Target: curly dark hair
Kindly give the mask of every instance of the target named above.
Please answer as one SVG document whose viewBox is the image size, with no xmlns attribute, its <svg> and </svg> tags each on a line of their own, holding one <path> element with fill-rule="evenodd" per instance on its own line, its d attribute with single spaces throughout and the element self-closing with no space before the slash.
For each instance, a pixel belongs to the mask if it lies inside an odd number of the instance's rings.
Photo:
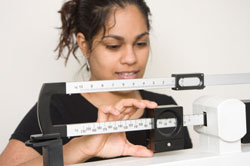
<svg viewBox="0 0 250 166">
<path fill-rule="evenodd" d="M 55 50 L 59 52 L 57 58 L 64 57 L 65 59 L 65 65 L 66 65 L 70 55 L 72 53 L 75 59 L 79 61 L 75 53 L 78 48 L 78 45 L 76 39 L 76 34 L 80 32 L 84 35 L 90 49 L 90 51 L 92 47 L 93 37 L 103 28 L 105 34 L 105 24 L 112 9 L 115 6 L 122 8 L 124 8 L 128 5 L 136 5 L 143 15 L 146 21 L 147 27 L 150 31 L 150 25 L 149 16 L 151 15 L 150 10 L 144 0 L 71 0 L 64 3 L 60 11 L 62 25 L 60 28 L 61 32 L 58 45 Z M 64 51 L 66 51 L 66 56 L 63 55 Z"/>
</svg>

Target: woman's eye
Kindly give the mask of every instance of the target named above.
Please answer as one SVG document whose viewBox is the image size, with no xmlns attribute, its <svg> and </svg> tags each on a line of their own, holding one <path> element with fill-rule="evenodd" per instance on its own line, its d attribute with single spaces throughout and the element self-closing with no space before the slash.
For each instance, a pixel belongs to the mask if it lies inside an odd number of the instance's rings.
<svg viewBox="0 0 250 166">
<path fill-rule="evenodd" d="M 140 47 L 142 47 L 147 46 L 147 42 L 138 42 L 136 45 Z"/>
<path fill-rule="evenodd" d="M 121 45 L 106 45 L 106 49 L 107 48 L 112 50 L 117 49 L 121 47 Z"/>
</svg>

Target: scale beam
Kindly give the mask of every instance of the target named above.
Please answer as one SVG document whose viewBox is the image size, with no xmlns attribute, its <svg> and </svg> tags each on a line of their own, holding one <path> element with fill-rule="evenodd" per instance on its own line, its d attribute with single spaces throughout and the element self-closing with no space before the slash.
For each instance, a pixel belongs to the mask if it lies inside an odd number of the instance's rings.
<svg viewBox="0 0 250 166">
<path fill-rule="evenodd" d="M 210 75 L 205 75 L 201 73 L 196 73 L 192 74 L 173 74 L 172 77 L 164 78 L 139 79 L 114 80 L 97 81 L 75 82 L 70 82 L 66 83 L 66 94 L 89 93 L 100 92 L 115 91 L 138 90 L 145 89 L 143 90 L 150 89 L 156 89 L 171 88 L 177 90 L 183 90 L 202 89 L 206 87 L 206 86 L 225 85 L 246 84 L 250 84 L 250 73 L 234 74 Z"/>
<path fill-rule="evenodd" d="M 73 124 L 67 125 L 67 137 L 81 136 L 88 135 L 104 134 L 113 133 L 123 132 L 134 131 L 149 130 L 154 129 L 154 119 L 152 118 L 142 118 L 144 119 L 130 120 L 117 121 L 105 122 L 95 122 L 91 123 Z M 204 123 L 205 119 L 204 114 L 198 114 L 196 115 L 187 115 L 183 117 L 183 126 L 189 126 L 204 125 Z M 175 118 L 171 118 L 167 119 L 158 119 L 157 122 L 157 127 L 160 128 L 167 128 L 176 127 L 176 123 L 177 123 Z"/>
</svg>

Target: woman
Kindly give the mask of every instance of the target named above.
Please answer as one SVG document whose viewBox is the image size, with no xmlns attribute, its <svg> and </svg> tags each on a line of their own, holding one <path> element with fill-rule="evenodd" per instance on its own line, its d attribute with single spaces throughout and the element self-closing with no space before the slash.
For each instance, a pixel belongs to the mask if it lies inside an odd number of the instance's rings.
<svg viewBox="0 0 250 166">
<path fill-rule="evenodd" d="M 60 58 L 67 48 L 68 51 L 66 57 L 66 62 L 72 52 L 74 56 L 78 47 L 87 59 L 87 68 L 90 72 L 90 80 L 106 80 L 129 79 L 142 78 L 144 74 L 149 55 L 150 46 L 149 37 L 150 26 L 149 19 L 150 11 L 144 0 L 72 0 L 65 3 L 60 11 L 62 20 L 62 31 L 58 48 Z M 57 95 L 53 96 L 51 104 L 51 115 L 53 124 L 66 124 L 99 121 L 98 122 L 106 121 L 134 119 L 145 117 L 145 108 L 154 109 L 157 105 L 176 104 L 171 97 L 150 92 L 144 91 L 123 91 L 121 92 L 113 92 L 93 93 L 73 95 Z M 146 148 L 146 136 L 145 131 L 109 134 L 79 137 L 71 139 L 63 138 L 63 152 L 65 164 L 73 164 L 88 161 L 127 155 L 149 157 L 153 155 L 153 152 Z M 36 104 L 18 126 L 11 138 L 8 145 L 1 156 L 0 161 L 0 165 L 42 165 L 41 149 L 34 149 L 25 146 L 24 142 L 29 139 L 29 135 L 41 133 L 36 120 Z M 185 136 L 185 148 L 193 147 L 186 129 Z"/>
</svg>

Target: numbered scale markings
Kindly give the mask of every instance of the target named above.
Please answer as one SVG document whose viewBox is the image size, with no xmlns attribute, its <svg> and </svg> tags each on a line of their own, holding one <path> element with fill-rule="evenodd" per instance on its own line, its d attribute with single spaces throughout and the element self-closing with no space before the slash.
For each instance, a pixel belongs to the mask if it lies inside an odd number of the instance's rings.
<svg viewBox="0 0 250 166">
<path fill-rule="evenodd" d="M 148 89 L 165 88 L 170 88 L 174 86 L 175 82 L 174 78 L 157 78 L 153 79 L 136 79 L 116 80 L 112 80 L 96 81 L 76 82 L 67 82 L 66 85 L 66 93 L 69 94 L 82 93 L 101 92 L 111 91 L 130 90 Z"/>
<path fill-rule="evenodd" d="M 89 123 L 77 124 L 73 124 L 67 125 L 67 136 L 70 137 L 76 136 L 91 135 L 100 134 L 115 133 L 119 132 L 136 131 L 147 130 L 154 129 L 154 124 L 153 119 L 149 118 L 142 118 L 144 119 L 128 120 L 117 121 L 105 122 L 97 122 Z M 185 115 L 183 121 L 183 125 L 185 126 L 204 125 L 204 115 L 202 114 L 199 114 L 195 115 Z M 176 123 L 177 123 L 175 118 L 171 118 L 167 119 L 158 119 L 157 122 L 157 127 L 160 128 L 165 128 L 176 127 Z"/>
</svg>

